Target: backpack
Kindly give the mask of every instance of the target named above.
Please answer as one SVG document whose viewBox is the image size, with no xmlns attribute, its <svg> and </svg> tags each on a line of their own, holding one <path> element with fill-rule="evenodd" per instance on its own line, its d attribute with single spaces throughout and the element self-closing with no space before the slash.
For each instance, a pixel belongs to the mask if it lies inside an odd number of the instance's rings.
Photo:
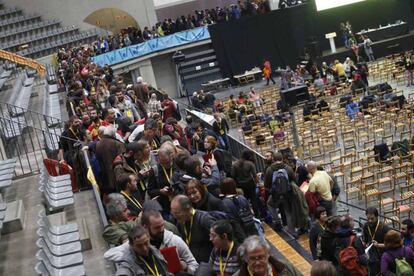
<svg viewBox="0 0 414 276">
<path fill-rule="evenodd" d="M 291 184 L 289 180 L 288 174 L 286 169 L 280 169 L 278 170 L 273 172 L 272 178 L 272 182 L 271 186 L 270 193 L 272 196 L 273 200 L 285 199 L 286 198 L 288 194 L 292 189 Z"/>
<path fill-rule="evenodd" d="M 258 235 L 258 232 L 252 211 L 250 210 L 250 206 L 245 204 L 242 204 L 237 196 L 236 197 L 232 197 L 231 199 L 237 210 L 237 215 L 242 227 L 244 230 L 246 234 L 246 236 L 254 235 Z"/>
<path fill-rule="evenodd" d="M 414 275 L 414 273 L 413 269 L 410 264 L 406 261 L 405 256 L 405 246 L 403 249 L 403 257 L 395 258 L 396 270 L 396 275 L 399 276 L 410 276 Z"/>
<path fill-rule="evenodd" d="M 339 256 L 339 262 L 342 268 L 347 271 L 351 275 L 360 276 L 367 275 L 368 273 L 367 267 L 363 266 L 358 263 L 358 253 L 357 251 L 352 245 L 355 239 L 355 236 L 351 236 L 349 244 L 347 247 L 340 251 Z"/>
</svg>

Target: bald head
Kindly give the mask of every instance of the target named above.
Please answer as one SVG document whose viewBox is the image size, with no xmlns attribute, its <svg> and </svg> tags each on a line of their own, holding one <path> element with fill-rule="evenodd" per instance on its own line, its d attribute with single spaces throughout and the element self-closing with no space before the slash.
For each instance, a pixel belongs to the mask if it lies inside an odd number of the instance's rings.
<svg viewBox="0 0 414 276">
<path fill-rule="evenodd" d="M 313 161 L 309 161 L 306 166 L 309 173 L 314 174 L 316 172 L 317 168 L 317 163 Z"/>
</svg>

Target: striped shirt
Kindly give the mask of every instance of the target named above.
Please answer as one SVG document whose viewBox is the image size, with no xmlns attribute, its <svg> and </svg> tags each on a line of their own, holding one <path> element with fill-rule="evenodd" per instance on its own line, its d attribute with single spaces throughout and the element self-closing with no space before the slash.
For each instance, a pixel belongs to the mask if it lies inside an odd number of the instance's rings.
<svg viewBox="0 0 414 276">
<path fill-rule="evenodd" d="M 225 264 L 228 252 L 224 251 L 220 252 L 221 250 L 214 248 L 211 253 L 209 263 L 212 264 L 212 268 L 215 274 L 216 275 L 220 275 L 220 256 L 222 261 L 222 266 L 225 266 L 225 275 L 232 275 L 240 269 L 240 267 L 237 256 L 237 248 L 238 248 L 237 244 L 235 244 L 230 255 L 226 266 Z"/>
</svg>

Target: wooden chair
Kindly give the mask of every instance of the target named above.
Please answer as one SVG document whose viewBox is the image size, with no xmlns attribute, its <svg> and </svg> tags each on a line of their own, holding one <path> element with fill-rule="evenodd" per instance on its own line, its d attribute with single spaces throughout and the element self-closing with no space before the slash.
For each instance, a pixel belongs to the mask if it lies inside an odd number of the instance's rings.
<svg viewBox="0 0 414 276">
<path fill-rule="evenodd" d="M 394 210 L 390 210 L 384 211 L 384 213 L 383 214 L 385 218 L 384 220 L 384 224 L 389 225 L 390 225 L 395 229 L 399 229 L 400 225 L 400 213 L 399 209 L 392 209 Z"/>
</svg>

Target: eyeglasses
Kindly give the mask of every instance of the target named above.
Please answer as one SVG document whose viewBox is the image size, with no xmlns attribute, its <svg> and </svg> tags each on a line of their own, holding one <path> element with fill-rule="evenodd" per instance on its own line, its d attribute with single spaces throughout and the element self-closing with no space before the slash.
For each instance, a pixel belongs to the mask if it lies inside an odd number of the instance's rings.
<svg viewBox="0 0 414 276">
<path fill-rule="evenodd" d="M 254 262 L 261 261 L 259 262 L 264 261 L 266 260 L 268 256 L 266 255 L 260 255 L 258 256 L 254 256 L 248 257 L 248 262 L 252 263 Z"/>
</svg>

